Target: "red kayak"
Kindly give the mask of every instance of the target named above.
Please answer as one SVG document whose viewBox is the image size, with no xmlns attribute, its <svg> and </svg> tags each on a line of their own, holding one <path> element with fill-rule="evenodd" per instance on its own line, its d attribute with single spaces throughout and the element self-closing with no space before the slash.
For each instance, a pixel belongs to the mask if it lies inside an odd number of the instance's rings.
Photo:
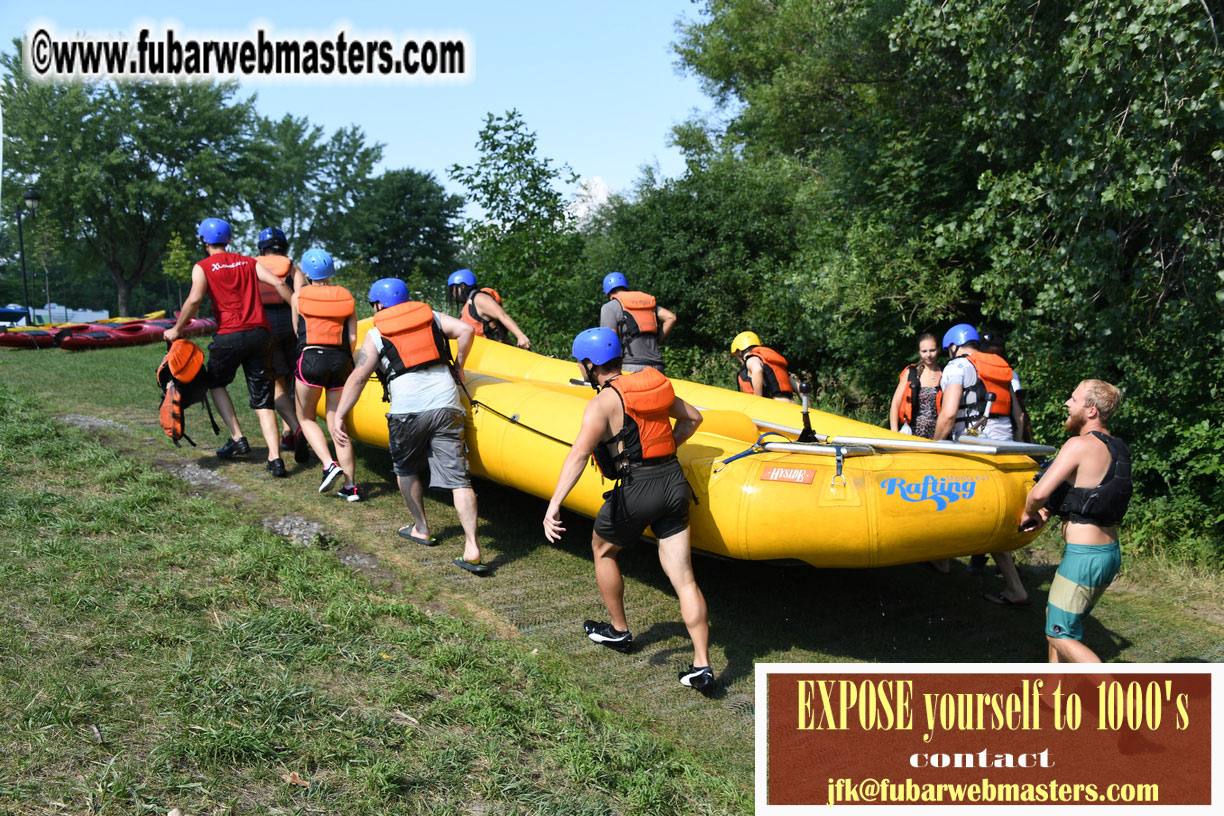
<svg viewBox="0 0 1224 816">
<path fill-rule="evenodd" d="M 215 332 L 217 328 L 217 324 L 215 318 L 194 318 L 185 325 L 181 331 L 181 336 L 186 337 L 198 336 Z M 166 318 L 146 321 L 146 323 L 163 327 L 163 330 L 171 328 L 177 323 L 175 319 Z"/>
<path fill-rule="evenodd" d="M 0 346 L 19 348 L 45 348 L 54 346 L 61 329 L 29 329 L 18 331 L 0 331 Z M 87 326 L 81 325 L 80 328 L 85 329 Z"/>
<path fill-rule="evenodd" d="M 83 350 L 147 344 L 161 340 L 165 331 L 174 326 L 175 320 L 160 319 L 112 325 L 91 324 L 83 330 L 72 330 L 62 335 L 59 342 L 61 348 L 69 350 Z M 216 330 L 216 321 L 212 318 L 195 318 L 182 329 L 182 335 L 187 337 L 209 333 Z"/>
</svg>

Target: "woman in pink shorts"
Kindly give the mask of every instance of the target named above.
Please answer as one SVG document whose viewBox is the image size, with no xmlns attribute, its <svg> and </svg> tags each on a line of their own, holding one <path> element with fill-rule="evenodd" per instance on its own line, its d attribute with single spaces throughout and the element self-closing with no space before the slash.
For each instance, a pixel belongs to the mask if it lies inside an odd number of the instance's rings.
<svg viewBox="0 0 1224 816">
<path fill-rule="evenodd" d="M 327 252 L 313 248 L 302 255 L 301 267 L 309 283 L 293 295 L 291 307 L 301 349 L 295 374 L 297 413 L 303 431 L 295 443 L 295 459 L 299 464 L 307 461 L 311 450 L 325 464 L 318 492 L 323 493 L 343 474 L 346 482 L 338 494 L 349 501 L 358 501 L 360 497 L 354 482 L 355 458 L 353 446 L 336 447 L 337 456 L 333 459 L 328 441 L 316 419 L 319 396 L 326 392 L 325 413 L 330 424 L 346 379 L 353 369 L 352 352 L 356 342 L 355 300 L 345 287 L 327 284 L 334 273 L 334 262 Z"/>
</svg>

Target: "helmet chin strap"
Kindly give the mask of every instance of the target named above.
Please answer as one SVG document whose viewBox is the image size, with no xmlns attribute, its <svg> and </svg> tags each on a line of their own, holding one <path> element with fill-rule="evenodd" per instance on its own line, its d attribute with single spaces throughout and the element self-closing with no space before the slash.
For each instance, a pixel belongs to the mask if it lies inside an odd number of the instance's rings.
<svg viewBox="0 0 1224 816">
<path fill-rule="evenodd" d="M 600 387 L 594 374 L 595 365 L 586 365 L 584 360 L 583 366 L 584 378 L 589 385 L 597 392 L 599 392 Z"/>
</svg>

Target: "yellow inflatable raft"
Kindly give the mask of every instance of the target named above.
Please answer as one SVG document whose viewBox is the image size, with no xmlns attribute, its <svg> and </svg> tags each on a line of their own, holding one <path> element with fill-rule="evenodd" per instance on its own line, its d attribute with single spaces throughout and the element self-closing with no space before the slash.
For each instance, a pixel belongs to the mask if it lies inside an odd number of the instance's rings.
<svg viewBox="0 0 1224 816">
<path fill-rule="evenodd" d="M 692 546 L 710 553 L 737 559 L 803 561 L 819 567 L 872 567 L 1018 548 L 1035 535 L 1017 531 L 1021 510 L 1037 469 L 1031 455 L 1054 453 L 1052 448 L 1016 443 L 931 443 L 830 414 L 812 410 L 810 418 L 820 444 L 796 443 L 803 417 L 801 407 L 692 382 L 672 380 L 678 395 L 703 411 L 705 422 L 677 452 L 695 496 L 691 510 Z M 570 383 L 579 374 L 578 365 L 477 338 L 465 367 L 471 404 L 466 431 L 472 473 L 547 500 L 594 389 Z M 349 419 L 350 434 L 366 443 L 388 447 L 382 389 L 376 382 L 367 387 Z M 591 464 L 565 502 L 566 507 L 593 519 L 611 485 Z M 362 338 L 370 320 L 358 325 Z"/>
</svg>

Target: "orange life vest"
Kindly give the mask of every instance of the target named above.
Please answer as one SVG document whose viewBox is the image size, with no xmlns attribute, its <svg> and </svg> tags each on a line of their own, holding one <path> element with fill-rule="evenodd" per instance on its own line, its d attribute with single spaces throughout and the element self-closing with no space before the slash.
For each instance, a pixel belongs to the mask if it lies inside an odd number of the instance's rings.
<svg viewBox="0 0 1224 816">
<path fill-rule="evenodd" d="M 203 353 L 197 345 L 180 337 L 172 343 L 157 370 L 157 380 L 164 393 L 159 410 L 159 420 L 165 434 L 178 446 L 181 439 L 185 439 L 194 447 L 195 443 L 185 432 L 185 409 L 198 402 L 204 402 L 215 433 L 220 432 L 213 416 L 208 398 L 208 381 L 205 373 Z"/>
<path fill-rule="evenodd" d="M 281 279 L 286 281 L 286 285 L 292 290 L 293 286 L 291 274 L 293 263 L 291 258 L 281 255 L 262 255 L 256 258 L 257 262 Z M 257 281 L 261 302 L 266 306 L 289 306 L 277 292 L 275 288 L 261 280 Z"/>
<path fill-rule="evenodd" d="M 966 403 L 967 390 L 962 392 L 961 409 L 967 416 L 971 413 L 979 417 L 987 400 L 987 392 L 995 395 L 990 410 L 990 416 L 1010 417 L 1012 396 L 1011 385 L 1013 370 L 1004 358 L 998 355 L 977 351 L 965 357 L 975 369 L 977 373 L 977 384 L 971 388 L 977 398 L 974 404 Z"/>
<path fill-rule="evenodd" d="M 384 401 L 391 401 L 385 387 L 394 379 L 406 373 L 441 363 L 450 364 L 450 349 L 429 305 L 421 302 L 408 301 L 376 312 L 372 320 L 383 340 L 379 354 L 379 361 L 376 372 L 384 387 Z"/>
<path fill-rule="evenodd" d="M 622 305 L 623 313 L 618 330 L 623 345 L 625 341 L 639 334 L 658 334 L 658 321 L 656 313 L 656 299 L 651 295 L 638 291 L 619 291 L 611 295 Z"/>
<path fill-rule="evenodd" d="M 903 424 L 908 424 L 912 422 L 915 414 L 915 407 L 919 402 L 919 393 L 921 386 L 921 378 L 918 364 L 911 364 L 900 372 L 900 379 L 904 380 L 908 377 L 909 387 L 905 390 L 899 410 L 899 421 Z M 940 411 L 942 403 L 942 386 L 936 385 L 936 414 Z"/>
<path fill-rule="evenodd" d="M 497 342 L 502 342 L 508 334 L 507 329 L 497 320 L 481 317 L 474 305 L 474 299 L 477 294 L 484 293 L 492 297 L 500 306 L 502 299 L 497 291 L 491 288 L 486 288 L 476 289 L 469 294 L 465 307 L 460 310 L 460 319 L 474 328 L 476 336 L 488 338 Z"/>
<path fill-rule="evenodd" d="M 348 317 L 355 313 L 355 302 L 348 290 L 341 286 L 312 284 L 303 288 L 298 294 L 299 326 L 299 336 L 306 346 L 323 346 L 349 349 L 346 327 Z"/>
<path fill-rule="evenodd" d="M 780 353 L 763 346 L 754 346 L 749 349 L 737 378 L 741 391 L 750 394 L 755 394 L 746 363 L 749 358 L 756 357 L 763 362 L 764 397 L 773 398 L 778 396 L 793 397 L 793 392 L 790 385 L 790 378 L 786 360 Z"/>
<path fill-rule="evenodd" d="M 622 402 L 624 416 L 622 429 L 610 439 L 596 447 L 594 456 L 601 473 L 608 478 L 622 478 L 637 467 L 659 463 L 674 456 L 676 448 L 669 416 L 671 407 L 675 400 L 675 393 L 670 381 L 654 368 L 646 368 L 637 372 L 621 375 L 604 386 L 616 392 Z"/>
</svg>

